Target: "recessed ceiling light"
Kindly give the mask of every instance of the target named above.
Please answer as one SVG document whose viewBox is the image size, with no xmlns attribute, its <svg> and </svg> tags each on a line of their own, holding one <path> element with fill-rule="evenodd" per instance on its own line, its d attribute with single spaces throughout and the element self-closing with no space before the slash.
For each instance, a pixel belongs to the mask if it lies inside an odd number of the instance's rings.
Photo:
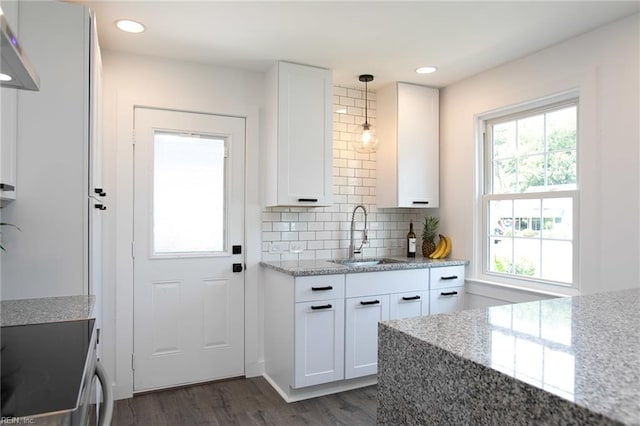
<svg viewBox="0 0 640 426">
<path fill-rule="evenodd" d="M 422 67 L 415 69 L 416 73 L 421 74 L 429 74 L 434 72 L 438 69 L 434 66 L 424 66 L 426 67 Z"/>
<path fill-rule="evenodd" d="M 115 22 L 116 26 L 121 30 L 125 32 L 134 33 L 140 33 L 145 31 L 145 26 L 138 22 L 131 20 L 122 19 Z"/>
<path fill-rule="evenodd" d="M 12 79 L 12 77 L 6 74 L 2 73 L 0 73 L 0 81 L 11 81 Z"/>
</svg>

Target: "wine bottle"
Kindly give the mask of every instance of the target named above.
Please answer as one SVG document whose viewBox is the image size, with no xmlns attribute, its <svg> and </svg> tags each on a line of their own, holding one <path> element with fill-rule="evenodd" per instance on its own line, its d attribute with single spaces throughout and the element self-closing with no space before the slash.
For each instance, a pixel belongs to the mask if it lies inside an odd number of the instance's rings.
<svg viewBox="0 0 640 426">
<path fill-rule="evenodd" d="M 416 255 L 416 234 L 414 233 L 412 220 L 411 222 L 410 220 L 410 229 L 408 234 L 407 235 L 407 257 L 415 257 Z"/>
</svg>

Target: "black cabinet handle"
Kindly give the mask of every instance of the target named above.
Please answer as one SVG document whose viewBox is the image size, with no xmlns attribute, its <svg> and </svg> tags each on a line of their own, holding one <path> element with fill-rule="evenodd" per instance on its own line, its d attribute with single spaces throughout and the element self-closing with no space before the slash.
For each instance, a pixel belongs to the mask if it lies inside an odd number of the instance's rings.
<svg viewBox="0 0 640 426">
<path fill-rule="evenodd" d="M 331 286 L 325 286 L 323 287 L 311 287 L 312 291 L 324 291 L 331 290 L 334 288 Z"/>
<path fill-rule="evenodd" d="M 448 296 L 457 295 L 458 293 L 457 291 L 454 291 L 450 292 L 441 292 L 441 295 L 444 296 Z"/>
<path fill-rule="evenodd" d="M 421 297 L 418 295 L 410 297 L 402 297 L 402 300 L 407 301 L 415 300 L 419 300 Z"/>
<path fill-rule="evenodd" d="M 456 275 L 452 275 L 454 276 L 448 276 L 439 278 L 442 280 L 451 280 L 458 279 L 458 276 Z"/>
<path fill-rule="evenodd" d="M 298 202 L 318 202 L 318 199 L 316 198 L 298 198 Z"/>
<path fill-rule="evenodd" d="M 103 188 L 94 188 L 94 192 L 100 196 L 101 197 L 103 197 L 107 195 L 106 192 L 104 192 Z"/>
<path fill-rule="evenodd" d="M 374 300 L 370 301 L 361 301 L 360 304 L 363 305 L 373 305 L 378 304 L 381 302 L 378 300 Z"/>
<path fill-rule="evenodd" d="M 0 183 L 0 190 L 7 191 L 15 191 L 15 187 L 13 185 L 2 183 Z"/>
<path fill-rule="evenodd" d="M 313 306 L 312 304 L 311 309 L 313 310 L 317 310 L 328 309 L 332 308 L 332 306 L 331 304 L 327 304 L 325 305 Z"/>
<path fill-rule="evenodd" d="M 414 201 L 411 203 L 415 204 L 422 205 L 427 205 L 430 203 L 427 201 Z"/>
<path fill-rule="evenodd" d="M 99 210 L 103 211 L 107 209 L 107 207 L 102 204 L 95 204 L 94 207 L 95 208 Z"/>
</svg>

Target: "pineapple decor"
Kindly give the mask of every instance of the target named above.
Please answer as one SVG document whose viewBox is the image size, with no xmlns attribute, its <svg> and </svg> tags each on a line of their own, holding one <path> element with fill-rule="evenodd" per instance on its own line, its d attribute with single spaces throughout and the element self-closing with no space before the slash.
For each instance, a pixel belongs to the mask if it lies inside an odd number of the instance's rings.
<svg viewBox="0 0 640 426">
<path fill-rule="evenodd" d="M 431 216 L 425 217 L 422 234 L 422 251 L 423 257 L 427 257 L 431 254 L 436 250 L 435 238 L 437 234 L 437 229 L 440 220 L 439 217 Z"/>
</svg>

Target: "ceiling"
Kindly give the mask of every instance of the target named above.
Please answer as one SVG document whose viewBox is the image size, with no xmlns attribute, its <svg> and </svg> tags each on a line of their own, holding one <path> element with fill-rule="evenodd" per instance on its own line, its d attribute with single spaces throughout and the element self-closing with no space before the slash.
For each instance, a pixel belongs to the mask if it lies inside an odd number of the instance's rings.
<svg viewBox="0 0 640 426">
<path fill-rule="evenodd" d="M 434 2 L 421 1 L 401 2 L 343 1 L 339 2 L 319 1 L 259 2 L 237 1 L 140 1 L 70 0 L 90 6 L 97 14 L 100 42 L 103 49 L 232 67 L 263 72 L 278 59 L 334 69 L 334 84 L 358 86 L 358 74 L 369 73 L 375 76 L 372 88 L 391 81 L 402 81 L 442 87 L 640 11 L 640 1 L 562 1 Z M 141 21 L 148 29 L 142 34 L 125 34 L 115 28 L 114 21 L 123 18 Z M 435 65 L 439 70 L 435 74 L 419 75 L 413 71 L 423 65 Z"/>
</svg>

